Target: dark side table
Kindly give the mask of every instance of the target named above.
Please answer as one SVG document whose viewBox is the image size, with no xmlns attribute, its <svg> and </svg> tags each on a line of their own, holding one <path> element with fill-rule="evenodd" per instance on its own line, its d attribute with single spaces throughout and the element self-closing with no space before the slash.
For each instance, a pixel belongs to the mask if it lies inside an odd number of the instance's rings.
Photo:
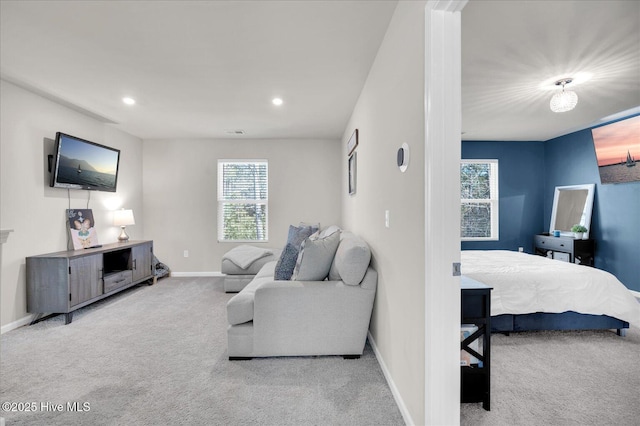
<svg viewBox="0 0 640 426">
<path fill-rule="evenodd" d="M 491 325 L 490 321 L 491 309 L 491 287 L 462 275 L 461 280 L 461 402 L 482 402 L 484 410 L 490 411 L 490 349 Z"/>
</svg>

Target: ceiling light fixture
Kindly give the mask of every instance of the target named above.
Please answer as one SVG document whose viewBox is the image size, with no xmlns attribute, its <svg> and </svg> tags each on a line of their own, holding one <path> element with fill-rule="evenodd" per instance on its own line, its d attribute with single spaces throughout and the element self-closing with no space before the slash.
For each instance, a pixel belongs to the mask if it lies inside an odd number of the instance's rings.
<svg viewBox="0 0 640 426">
<path fill-rule="evenodd" d="M 569 84 L 574 80 L 571 78 L 565 78 L 555 82 L 555 86 L 562 86 L 562 91 L 553 95 L 550 102 L 550 109 L 554 112 L 566 112 L 574 109 L 577 104 L 578 100 L 577 94 L 573 91 L 569 90 L 565 90 L 565 85 Z"/>
<path fill-rule="evenodd" d="M 273 104 L 277 106 L 279 106 L 283 104 L 283 100 L 280 98 L 274 98 L 272 101 Z"/>
<path fill-rule="evenodd" d="M 124 97 L 122 100 L 125 104 L 129 105 L 133 105 L 137 102 L 132 98 L 128 97 Z"/>
</svg>

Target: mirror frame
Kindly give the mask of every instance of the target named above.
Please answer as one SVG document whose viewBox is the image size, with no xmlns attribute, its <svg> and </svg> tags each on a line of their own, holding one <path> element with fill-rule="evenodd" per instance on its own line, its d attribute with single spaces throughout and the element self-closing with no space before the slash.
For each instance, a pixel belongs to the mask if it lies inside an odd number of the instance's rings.
<svg viewBox="0 0 640 426">
<path fill-rule="evenodd" d="M 595 189 L 595 184 L 584 184 L 582 185 L 559 186 L 555 187 L 554 197 L 549 234 L 552 235 L 555 229 L 556 218 L 559 196 L 561 191 L 582 190 L 588 190 L 587 196 L 583 210 L 582 217 L 579 223 L 587 228 L 587 232 L 584 233 L 584 238 L 589 238 L 591 219 L 592 214 Z M 560 230 L 562 236 L 573 236 L 573 232 L 565 230 Z"/>
</svg>

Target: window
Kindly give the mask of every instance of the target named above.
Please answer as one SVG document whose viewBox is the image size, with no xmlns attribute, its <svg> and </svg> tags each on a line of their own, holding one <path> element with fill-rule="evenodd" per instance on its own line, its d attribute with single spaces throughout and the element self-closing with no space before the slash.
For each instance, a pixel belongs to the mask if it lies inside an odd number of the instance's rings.
<svg viewBox="0 0 640 426">
<path fill-rule="evenodd" d="M 479 240 L 498 240 L 499 236 L 498 231 L 498 160 L 462 160 L 460 169 L 461 197 L 461 238 L 466 241 Z"/>
<path fill-rule="evenodd" d="M 268 162 L 264 160 L 218 160 L 218 241 L 267 241 L 268 237 L 267 228 L 268 195 Z"/>
</svg>

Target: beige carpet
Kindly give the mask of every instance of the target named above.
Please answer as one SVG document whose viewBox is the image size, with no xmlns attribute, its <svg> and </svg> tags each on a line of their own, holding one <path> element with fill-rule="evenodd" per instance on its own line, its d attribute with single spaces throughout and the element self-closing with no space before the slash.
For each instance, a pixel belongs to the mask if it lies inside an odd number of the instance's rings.
<svg viewBox="0 0 640 426">
<path fill-rule="evenodd" d="M 553 425 L 640 426 L 640 328 L 631 328 L 623 339 L 611 331 L 569 331 L 513 333 L 509 336 L 498 334 L 492 335 L 491 412 L 484 411 L 480 404 L 461 404 L 461 425 L 513 425 Z"/>
<path fill-rule="evenodd" d="M 357 360 L 345 360 L 341 357 L 304 357 L 259 359 L 229 362 L 226 351 L 226 303 L 232 295 L 223 293 L 221 280 L 206 278 L 163 278 L 156 285 L 135 288 L 76 312 L 72 323 L 65 326 L 61 316 L 1 335 L 1 401 L 36 403 L 32 412 L 1 412 L 7 426 L 18 425 L 402 425 L 403 421 L 371 348 L 367 344 L 364 356 Z M 68 402 L 74 407 L 88 408 L 81 412 L 69 409 Z M 64 406 L 60 412 L 50 410 L 60 405 Z"/>
</svg>

